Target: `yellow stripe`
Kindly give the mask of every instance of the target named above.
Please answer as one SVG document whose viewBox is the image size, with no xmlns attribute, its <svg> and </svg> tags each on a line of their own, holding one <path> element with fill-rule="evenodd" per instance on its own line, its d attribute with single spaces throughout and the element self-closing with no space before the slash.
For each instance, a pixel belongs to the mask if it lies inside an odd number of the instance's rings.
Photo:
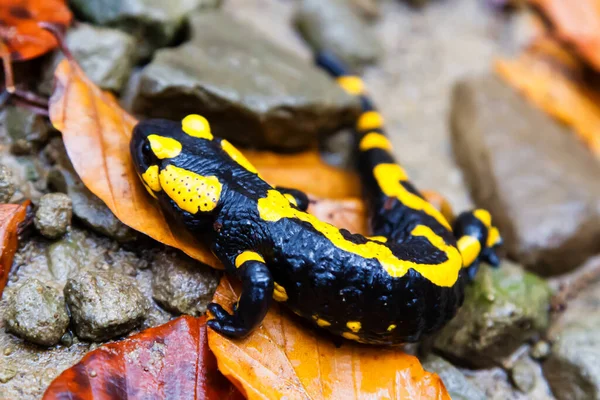
<svg viewBox="0 0 600 400">
<path fill-rule="evenodd" d="M 275 282 L 274 285 L 273 299 L 279 302 L 283 302 L 288 300 L 288 296 L 286 291 L 284 287 Z"/>
<path fill-rule="evenodd" d="M 392 151 L 392 147 L 391 143 L 385 135 L 375 132 L 370 132 L 364 136 L 361 140 L 359 144 L 359 151 L 365 151 L 376 148 L 383 149 L 388 151 Z"/>
<path fill-rule="evenodd" d="M 191 114 L 182 119 L 182 130 L 190 136 L 209 140 L 213 139 L 209 123 L 204 117 L 196 114 Z"/>
<path fill-rule="evenodd" d="M 331 323 L 323 319 L 322 319 L 315 315 L 313 318 L 318 326 L 321 327 L 326 327 L 331 326 Z"/>
<path fill-rule="evenodd" d="M 155 134 L 150 134 L 148 138 L 152 151 L 158 159 L 162 159 L 169 158 L 173 158 L 177 156 L 181 153 L 182 149 L 181 143 L 176 140 L 172 138 L 160 136 Z"/>
<path fill-rule="evenodd" d="M 228 141 L 223 139 L 221 142 L 221 146 L 224 151 L 237 163 L 244 168 L 250 172 L 254 173 L 258 173 L 257 169 L 256 169 L 244 155 Z"/>
<path fill-rule="evenodd" d="M 349 94 L 354 95 L 359 95 L 363 94 L 365 90 L 365 86 L 361 78 L 357 76 L 347 75 L 349 76 L 342 76 L 337 79 L 338 84 Z"/>
<path fill-rule="evenodd" d="M 297 206 L 297 202 L 294 196 L 288 193 L 285 193 L 284 195 L 289 202 L 294 205 Z"/>
<path fill-rule="evenodd" d="M 250 261 L 258 261 L 264 263 L 265 263 L 265 261 L 263 257 L 259 254 L 253 251 L 244 251 L 237 256 L 235 260 L 235 264 L 236 268 L 238 268 L 242 266 L 245 262 Z"/>
<path fill-rule="evenodd" d="M 370 236 L 372 237 L 367 237 L 371 240 L 377 241 L 382 243 L 386 243 L 388 240 L 385 236 Z"/>
<path fill-rule="evenodd" d="M 487 241 L 486 243 L 487 247 L 492 247 L 498 244 L 499 244 L 501 238 L 498 229 L 495 227 L 491 227 L 488 231 L 488 236 Z"/>
<path fill-rule="evenodd" d="M 347 332 L 343 332 L 342 335 L 345 338 L 350 340 L 359 341 L 359 336 L 355 334 Z"/>
<path fill-rule="evenodd" d="M 490 229 L 491 227 L 491 217 L 490 213 L 486 210 L 482 209 L 476 209 L 473 213 L 473 214 L 486 228 Z"/>
<path fill-rule="evenodd" d="M 390 332 L 394 330 L 397 326 L 394 324 L 392 324 L 388 326 L 387 331 Z"/>
<path fill-rule="evenodd" d="M 462 236 L 457 242 L 457 246 L 462 256 L 463 260 L 463 267 L 467 267 L 471 265 L 479 255 L 481 251 L 481 245 L 477 239 L 477 238 L 470 236 Z"/>
<path fill-rule="evenodd" d="M 159 174 L 158 165 L 151 165 L 142 175 L 143 180 L 151 190 L 157 192 L 161 191 L 161 187 L 159 181 Z"/>
<path fill-rule="evenodd" d="M 382 128 L 384 124 L 384 120 L 382 116 L 378 112 L 374 111 L 367 111 L 362 114 L 359 118 L 357 125 L 357 130 L 362 131 L 368 131 Z"/>
<path fill-rule="evenodd" d="M 360 322 L 356 321 L 348 321 L 346 325 L 351 331 L 355 333 L 359 332 L 362 326 Z"/>
</svg>

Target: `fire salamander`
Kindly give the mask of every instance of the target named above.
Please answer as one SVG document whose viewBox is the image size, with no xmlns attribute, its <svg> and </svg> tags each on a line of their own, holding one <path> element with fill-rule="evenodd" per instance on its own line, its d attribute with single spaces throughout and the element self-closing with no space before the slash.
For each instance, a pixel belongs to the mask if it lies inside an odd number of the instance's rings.
<svg viewBox="0 0 600 400">
<path fill-rule="evenodd" d="M 228 274 L 238 277 L 242 283 L 242 293 L 232 315 L 214 302 L 208 307 L 214 318 L 207 322 L 212 329 L 229 337 L 243 337 L 260 324 L 274 299 L 317 326 L 348 339 L 364 343 L 389 345 L 416 341 L 440 328 L 451 319 L 462 303 L 465 284 L 474 273 L 481 259 L 496 266 L 498 259 L 495 250 L 502 240 L 488 212 L 481 209 L 463 213 L 455 219 L 453 225 L 424 198 L 408 179 L 405 171 L 393 158 L 391 145 L 383 130 L 383 119 L 366 96 L 361 78 L 347 74 L 344 66 L 327 53 L 317 56 L 317 62 L 334 76 L 342 87 L 352 95 L 360 96 L 363 112 L 356 124 L 358 164 L 368 203 L 373 236 L 367 237 L 328 224 L 306 212 L 309 203 L 306 195 L 298 190 L 274 187 L 265 182 L 254 166 L 228 141 L 213 136 L 208 121 L 200 115 L 189 115 L 181 121 L 153 120 L 142 121 L 135 127 L 131 142 L 132 157 L 143 184 L 168 215 L 179 220 L 192 233 L 211 244 L 211 249 L 223 263 Z"/>
</svg>

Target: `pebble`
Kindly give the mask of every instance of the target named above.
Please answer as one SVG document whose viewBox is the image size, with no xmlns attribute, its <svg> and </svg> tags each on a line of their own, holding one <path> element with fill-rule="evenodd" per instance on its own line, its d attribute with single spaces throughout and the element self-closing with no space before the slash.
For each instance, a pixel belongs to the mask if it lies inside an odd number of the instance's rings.
<svg viewBox="0 0 600 400">
<path fill-rule="evenodd" d="M 39 232 L 44 236 L 51 239 L 55 239 L 64 235 L 71 223 L 72 215 L 72 204 L 71 200 L 66 194 L 60 193 L 50 193 L 41 197 L 37 210 L 35 214 L 34 223 Z"/>
</svg>

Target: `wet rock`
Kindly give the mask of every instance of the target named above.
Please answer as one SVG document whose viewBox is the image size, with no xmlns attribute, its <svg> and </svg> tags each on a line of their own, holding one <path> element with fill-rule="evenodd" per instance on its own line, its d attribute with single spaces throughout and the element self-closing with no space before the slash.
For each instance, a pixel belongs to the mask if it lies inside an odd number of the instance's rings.
<svg viewBox="0 0 600 400">
<path fill-rule="evenodd" d="M 9 364 L 7 365 L 0 365 L 0 383 L 6 383 L 15 377 L 18 371 L 15 367 Z"/>
<path fill-rule="evenodd" d="M 543 370 L 553 392 L 557 399 L 561 400 L 600 399 L 600 283 L 595 283 L 580 293 L 578 297 L 569 303 L 566 310 L 549 330 L 548 337 L 553 343 L 551 353 L 543 364 Z"/>
<path fill-rule="evenodd" d="M 58 343 L 69 325 L 69 319 L 63 298 L 58 290 L 41 282 L 34 278 L 30 278 L 16 289 L 10 298 L 4 314 L 4 320 L 7 330 L 24 339 L 34 343 L 46 346 L 51 346 Z"/>
<path fill-rule="evenodd" d="M 82 267 L 82 260 L 84 260 L 84 256 L 82 251 L 77 242 L 73 238 L 71 234 L 69 236 L 53 243 L 47 248 L 48 262 L 48 266 L 51 273 L 58 283 L 65 284 L 67 279 L 77 273 Z"/>
<path fill-rule="evenodd" d="M 42 235 L 48 238 L 53 239 L 57 238 L 65 234 L 71 223 L 72 215 L 72 203 L 70 198 L 66 195 L 62 193 L 51 193 L 43 196 L 40 200 L 34 219 L 35 226 Z"/>
<path fill-rule="evenodd" d="M 4 165 L 0 164 L 0 204 L 4 203 L 8 203 L 14 194 L 15 193 L 15 189 L 14 185 L 12 181 L 12 174 L 10 170 Z"/>
<path fill-rule="evenodd" d="M 527 394 L 532 392 L 536 386 L 537 382 L 536 372 L 533 368 L 537 366 L 532 360 L 527 358 L 523 358 L 518 360 L 511 368 L 511 377 L 512 381 L 517 388 L 523 393 Z"/>
<path fill-rule="evenodd" d="M 526 340 L 546 329 L 548 322 L 550 291 L 545 281 L 525 271 L 517 265 L 504 261 L 497 270 L 483 264 L 473 283 L 466 288 L 465 302 L 455 318 L 438 334 L 433 345 L 441 352 L 465 365 L 481 368 L 495 365 L 512 352 Z"/>
<path fill-rule="evenodd" d="M 357 14 L 347 0 L 302 0 L 294 18 L 294 22 L 299 32 L 312 48 L 316 52 L 327 50 L 332 52 L 355 70 L 366 65 L 374 63 L 381 55 L 382 49 L 376 36 L 367 24 Z"/>
<path fill-rule="evenodd" d="M 509 255 L 527 267 L 543 275 L 558 274 L 572 269 L 600 250 L 600 164 L 574 134 L 526 101 L 515 91 L 493 76 L 467 79 L 458 84 L 453 92 L 452 135 L 455 156 L 463 171 L 476 205 L 489 209 L 504 238 Z"/>
<path fill-rule="evenodd" d="M 2 122 L 6 129 L 11 145 L 11 151 L 15 154 L 28 154 L 39 147 L 47 140 L 48 132 L 48 126 L 43 116 L 37 114 L 23 107 L 7 106 L 2 115 Z"/>
<path fill-rule="evenodd" d="M 143 70 L 133 103 L 134 112 L 148 116 L 179 119 L 190 113 L 200 112 L 210 120 L 214 135 L 231 139 L 237 143 L 257 147 L 272 147 L 290 150 L 304 147 L 316 140 L 318 133 L 331 133 L 340 127 L 351 123 L 360 111 L 357 100 L 347 95 L 324 73 L 308 63 L 273 44 L 252 28 L 220 12 L 195 13 L 191 17 L 192 41 L 177 48 L 160 50 L 156 53 L 153 62 Z"/>
<path fill-rule="evenodd" d="M 531 357 L 536 360 L 542 360 L 549 356 L 551 352 L 551 347 L 549 343 L 548 342 L 544 340 L 539 340 L 541 341 L 536 342 L 531 349 L 530 352 Z"/>
<path fill-rule="evenodd" d="M 131 280 L 123 275 L 112 272 L 99 272 L 83 271 L 68 280 L 64 290 L 66 301 L 70 309 L 76 334 L 80 338 L 93 341 L 101 341 L 123 335 L 139 325 L 147 315 L 149 308 L 149 302 Z"/>
<path fill-rule="evenodd" d="M 88 24 L 80 23 L 68 31 L 66 38 L 67 46 L 88 77 L 102 89 L 119 92 L 128 79 L 134 62 L 136 46 L 135 38 L 116 29 L 97 27 Z M 53 81 L 53 76 L 55 68 L 64 57 L 61 52 L 57 52 L 49 63 L 45 70 L 43 82 L 39 88 L 42 93 L 51 94 Z"/>
<path fill-rule="evenodd" d="M 138 41 L 136 48 L 138 57 L 145 58 L 149 57 L 155 49 L 166 46 L 172 43 L 183 26 L 189 13 L 195 9 L 202 7 L 216 7 L 222 2 L 218 0 L 171 0 L 167 2 L 151 0 L 70 0 L 70 5 L 85 19 L 97 25 L 113 26 L 133 34 Z"/>
<path fill-rule="evenodd" d="M 153 261 L 152 267 L 153 275 L 152 282 L 153 298 L 166 309 L 176 314 L 190 314 L 196 316 L 205 313 L 207 304 L 211 301 L 219 281 L 219 275 L 214 269 L 177 253 L 159 253 Z"/>
<path fill-rule="evenodd" d="M 53 189 L 67 194 L 71 200 L 73 212 L 75 216 L 91 229 L 101 234 L 111 237 L 120 241 L 128 241 L 133 240 L 136 236 L 135 232 L 121 222 L 115 216 L 102 201 L 88 190 L 74 171 L 68 168 L 59 167 L 55 167 L 48 173 L 48 185 Z"/>
<path fill-rule="evenodd" d="M 442 380 L 450 396 L 454 400 L 484 400 L 487 398 L 482 390 L 468 380 L 466 378 L 464 374 L 450 363 L 442 358 L 431 354 L 423 360 L 422 359 L 424 370 L 438 374 Z"/>
</svg>

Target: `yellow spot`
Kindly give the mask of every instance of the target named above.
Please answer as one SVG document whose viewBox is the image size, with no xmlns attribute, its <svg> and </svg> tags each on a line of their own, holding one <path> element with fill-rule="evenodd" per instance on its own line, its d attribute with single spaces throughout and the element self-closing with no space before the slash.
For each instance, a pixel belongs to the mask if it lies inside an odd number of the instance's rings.
<svg viewBox="0 0 600 400">
<path fill-rule="evenodd" d="M 345 338 L 350 340 L 359 341 L 359 336 L 353 333 L 345 332 L 343 332 L 342 335 Z"/>
<path fill-rule="evenodd" d="M 380 242 L 385 243 L 389 240 L 384 236 L 372 236 L 368 238 L 371 240 L 377 241 Z"/>
<path fill-rule="evenodd" d="M 284 287 L 275 282 L 274 285 L 273 299 L 279 302 L 283 302 L 288 300 L 288 296 L 286 291 Z"/>
<path fill-rule="evenodd" d="M 349 94 L 354 95 L 362 95 L 365 91 L 365 86 L 361 78 L 357 76 L 348 75 L 346 76 L 342 76 L 337 79 L 338 84 Z"/>
<path fill-rule="evenodd" d="M 295 197 L 288 193 L 284 194 L 284 195 L 289 202 L 294 205 L 297 206 L 297 202 L 295 198 Z"/>
<path fill-rule="evenodd" d="M 263 257 L 259 254 L 253 251 L 244 251 L 237 256 L 235 260 L 235 267 L 238 268 L 242 266 L 245 262 L 253 260 L 254 261 L 258 261 L 264 263 L 265 263 L 265 261 Z"/>
<path fill-rule="evenodd" d="M 148 168 L 142 175 L 143 180 L 151 190 L 155 192 L 160 192 L 161 188 L 159 181 L 158 166 L 154 165 Z"/>
<path fill-rule="evenodd" d="M 387 331 L 390 332 L 394 330 L 397 326 L 394 324 L 392 324 L 388 326 Z"/>
<path fill-rule="evenodd" d="M 153 198 L 158 199 L 156 195 L 148 185 L 144 182 L 142 182 L 146 190 Z"/>
<path fill-rule="evenodd" d="M 182 147 L 181 143 L 176 140 L 172 138 L 160 136 L 155 134 L 148 135 L 148 139 L 152 150 L 158 159 L 173 158 L 177 156 L 181 153 Z"/>
<path fill-rule="evenodd" d="M 462 236 L 457 242 L 457 246 L 462 256 L 463 260 L 463 266 L 466 267 L 470 266 L 475 260 L 481 252 L 481 246 L 478 239 L 474 237 L 470 236 Z"/>
<path fill-rule="evenodd" d="M 374 111 L 367 111 L 362 114 L 359 118 L 357 125 L 357 130 L 362 131 L 367 131 L 382 128 L 384 123 L 383 117 L 378 112 Z"/>
<path fill-rule="evenodd" d="M 191 114 L 182 119 L 182 130 L 190 136 L 203 139 L 212 140 L 213 136 L 211 132 L 210 125 L 206 118 L 196 114 Z"/>
<path fill-rule="evenodd" d="M 486 210 L 482 209 L 478 209 L 473 212 L 473 213 L 476 218 L 487 228 L 489 229 L 491 226 L 491 217 L 490 213 Z"/>
<path fill-rule="evenodd" d="M 259 173 L 256 169 L 247 159 L 241 152 L 226 140 L 222 140 L 221 145 L 224 151 L 237 163 L 247 170 L 253 173 Z"/>
<path fill-rule="evenodd" d="M 404 205 L 414 210 L 419 210 L 424 212 L 437 220 L 443 226 L 447 229 L 452 230 L 448 222 L 441 212 L 436 209 L 432 204 L 405 189 L 400 182 L 407 180 L 407 175 L 403 168 L 396 164 L 385 163 L 377 165 L 374 169 L 374 176 L 385 195 L 396 198 Z"/>
<path fill-rule="evenodd" d="M 412 268 L 436 285 L 449 287 L 455 283 L 458 277 L 458 273 L 462 265 L 462 260 L 460 254 L 456 248 L 445 244 L 444 240 L 427 227 L 422 225 L 415 227 L 411 233 L 416 236 L 422 236 L 428 239 L 431 244 L 447 255 L 447 261 L 437 264 L 421 264 L 406 260 L 398 259 L 385 244 L 375 241 L 368 241 L 362 244 L 353 243 L 345 238 L 337 227 L 321 221 L 312 215 L 293 208 L 285 197 L 279 192 L 275 190 L 269 190 L 266 197 L 258 200 L 259 217 L 266 221 L 275 222 L 284 218 L 293 219 L 309 223 L 314 229 L 322 234 L 341 250 L 366 258 L 377 259 L 386 272 L 393 277 L 402 277 Z"/>
<path fill-rule="evenodd" d="M 363 137 L 359 143 L 359 147 L 360 151 L 365 151 L 376 148 L 391 151 L 392 147 L 391 143 L 386 136 L 380 133 L 374 132 L 370 132 Z"/>
<path fill-rule="evenodd" d="M 348 321 L 346 325 L 352 332 L 356 333 L 360 331 L 361 327 L 361 323 L 357 321 Z"/>
<path fill-rule="evenodd" d="M 199 211 L 211 211 L 216 207 L 221 195 L 222 186 L 218 179 L 214 176 L 206 177 L 173 165 L 168 165 L 165 169 L 161 170 L 159 176 L 160 185 L 167 195 L 176 203 L 179 208 L 193 214 Z"/>
<path fill-rule="evenodd" d="M 318 326 L 321 327 L 326 327 L 331 326 L 331 323 L 325 320 L 320 318 L 316 318 L 315 320 Z"/>
<path fill-rule="evenodd" d="M 487 247 L 492 247 L 498 244 L 499 244 L 501 238 L 498 229 L 495 227 L 491 227 L 488 231 L 488 236 L 487 241 L 486 243 Z"/>
</svg>

